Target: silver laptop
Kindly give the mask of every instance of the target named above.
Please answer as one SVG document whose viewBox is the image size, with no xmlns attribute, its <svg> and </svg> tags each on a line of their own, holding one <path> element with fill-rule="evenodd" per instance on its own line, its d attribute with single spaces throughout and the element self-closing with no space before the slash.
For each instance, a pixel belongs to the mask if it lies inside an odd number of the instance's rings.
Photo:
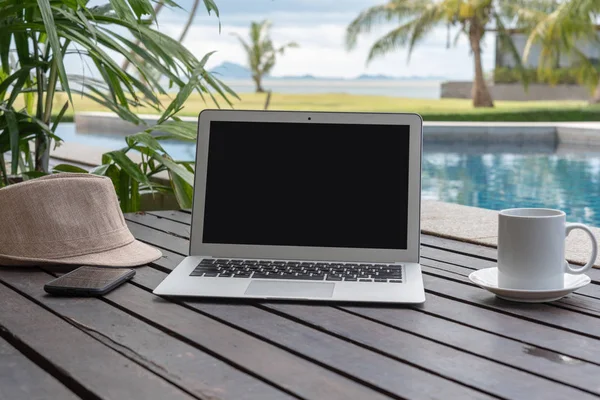
<svg viewBox="0 0 600 400">
<path fill-rule="evenodd" d="M 271 299 L 293 299 L 327 301 L 420 303 L 425 301 L 419 258 L 420 242 L 420 189 L 422 145 L 422 120 L 417 114 L 398 114 L 205 110 L 199 116 L 194 196 L 189 256 L 182 261 L 154 291 L 157 295 Z"/>
</svg>

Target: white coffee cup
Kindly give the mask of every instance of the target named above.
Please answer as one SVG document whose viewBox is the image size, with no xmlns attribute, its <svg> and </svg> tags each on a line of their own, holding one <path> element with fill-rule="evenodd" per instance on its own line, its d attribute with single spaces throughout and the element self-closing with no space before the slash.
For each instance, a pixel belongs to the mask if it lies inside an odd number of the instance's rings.
<svg viewBox="0 0 600 400">
<path fill-rule="evenodd" d="M 500 211 L 498 223 L 498 287 L 505 288 L 527 290 L 547 290 L 564 288 L 564 273 L 575 274 L 582 274 L 592 267 L 596 259 L 597 253 L 597 245 L 596 238 L 586 225 L 575 223 L 566 223 L 566 216 L 564 212 L 559 210 L 536 208 L 517 208 Z M 592 242 L 592 253 L 587 264 L 581 267 L 576 268 L 570 265 L 565 259 L 565 240 L 571 231 L 579 228 L 588 234 Z"/>
</svg>

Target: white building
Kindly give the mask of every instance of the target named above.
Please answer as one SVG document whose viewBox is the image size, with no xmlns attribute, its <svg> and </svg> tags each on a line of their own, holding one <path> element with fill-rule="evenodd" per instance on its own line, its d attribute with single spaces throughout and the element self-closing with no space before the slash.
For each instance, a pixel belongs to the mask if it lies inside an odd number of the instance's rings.
<svg viewBox="0 0 600 400">
<path fill-rule="evenodd" d="M 586 56 L 597 63 L 600 63 L 600 32 L 598 41 L 581 41 L 578 47 Z M 496 67 L 508 67 L 510 68 L 516 65 L 511 53 L 503 49 L 502 50 L 501 42 L 497 35 L 496 42 Z M 537 44 L 532 47 L 532 48 L 525 64 L 530 67 L 536 68 L 538 65 L 541 49 L 541 45 Z M 527 42 L 528 35 L 524 34 L 513 34 L 512 37 L 518 52 L 522 55 Z M 568 67 L 573 64 L 573 60 L 566 54 L 561 54 L 560 56 L 559 67 Z"/>
</svg>

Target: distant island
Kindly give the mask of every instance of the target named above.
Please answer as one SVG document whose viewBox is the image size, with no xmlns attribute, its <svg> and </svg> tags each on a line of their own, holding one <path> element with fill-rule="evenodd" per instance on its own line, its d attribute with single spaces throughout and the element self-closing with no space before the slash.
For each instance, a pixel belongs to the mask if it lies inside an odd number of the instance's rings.
<svg viewBox="0 0 600 400">
<path fill-rule="evenodd" d="M 289 80 L 314 80 L 318 79 L 323 80 L 445 80 L 445 77 L 437 76 L 413 76 L 397 77 L 380 74 L 371 75 L 367 74 L 360 75 L 354 78 L 332 77 L 319 77 L 309 74 L 298 76 L 273 76 L 267 75 L 264 79 Z M 221 79 L 251 79 L 251 71 L 246 67 L 236 63 L 226 61 L 211 69 L 210 72 L 216 75 Z"/>
</svg>

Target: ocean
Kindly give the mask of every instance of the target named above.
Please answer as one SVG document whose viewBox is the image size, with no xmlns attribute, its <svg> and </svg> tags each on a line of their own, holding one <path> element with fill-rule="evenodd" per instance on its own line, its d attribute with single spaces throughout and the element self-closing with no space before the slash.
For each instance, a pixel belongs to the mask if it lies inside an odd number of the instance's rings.
<svg viewBox="0 0 600 400">
<path fill-rule="evenodd" d="M 438 80 L 354 80 L 304 79 L 264 79 L 263 84 L 264 89 L 279 93 L 302 94 L 325 93 L 341 93 L 363 95 L 376 95 L 409 98 L 432 99 L 439 99 L 442 81 Z M 250 80 L 222 79 L 225 83 L 238 93 L 250 93 L 254 91 L 254 83 Z"/>
</svg>

